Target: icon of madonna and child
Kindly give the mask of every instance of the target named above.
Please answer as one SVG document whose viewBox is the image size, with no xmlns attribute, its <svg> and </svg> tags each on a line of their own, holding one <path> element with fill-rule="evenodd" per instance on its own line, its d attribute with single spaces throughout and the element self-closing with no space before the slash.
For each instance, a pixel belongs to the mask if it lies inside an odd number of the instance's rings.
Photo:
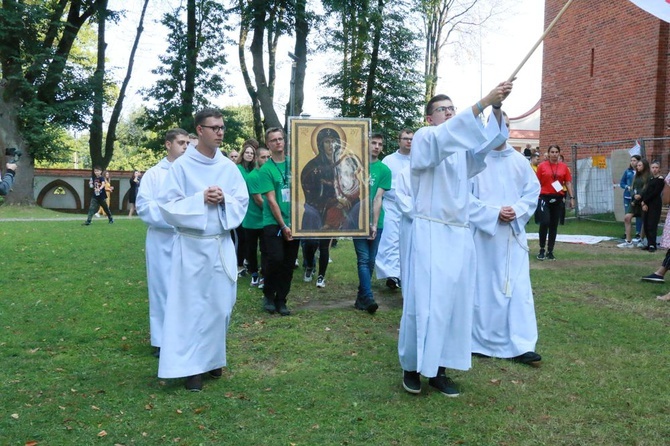
<svg viewBox="0 0 670 446">
<path fill-rule="evenodd" d="M 301 230 L 313 233 L 338 233 L 342 231 L 358 231 L 362 228 L 367 230 L 367 224 L 361 224 L 361 200 L 366 203 L 368 190 L 366 182 L 366 165 L 361 158 L 366 151 L 362 151 L 359 143 L 358 153 L 347 146 L 347 136 L 342 127 L 331 122 L 318 125 L 313 131 L 310 139 L 312 151 L 316 156 L 307 162 L 300 174 L 300 180 L 304 196 L 304 212 L 302 218 Z M 369 207 L 365 206 L 363 218 L 369 215 Z"/>
</svg>

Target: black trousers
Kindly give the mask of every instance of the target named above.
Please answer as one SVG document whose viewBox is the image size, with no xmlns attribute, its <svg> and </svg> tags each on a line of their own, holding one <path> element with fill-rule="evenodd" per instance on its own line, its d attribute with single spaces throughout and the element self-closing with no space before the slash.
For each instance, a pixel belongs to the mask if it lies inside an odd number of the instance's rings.
<svg viewBox="0 0 670 446">
<path fill-rule="evenodd" d="M 90 222 L 94 214 L 98 212 L 99 208 L 102 207 L 108 218 L 110 221 L 113 218 L 105 199 L 96 197 L 92 195 L 87 216 L 87 221 Z"/>
<path fill-rule="evenodd" d="M 268 299 L 275 302 L 285 302 L 290 291 L 294 268 L 299 249 L 299 240 L 286 241 L 283 236 L 278 225 L 269 225 L 264 227 L 263 232 L 265 243 L 267 262 L 267 267 L 264 275 L 265 281 L 263 291 L 264 296 Z"/>
<path fill-rule="evenodd" d="M 657 238 L 658 226 L 661 216 L 662 206 L 660 199 L 648 206 L 647 212 L 643 213 L 643 223 L 645 235 L 649 246 L 657 247 Z"/>
<path fill-rule="evenodd" d="M 258 252 L 260 247 L 260 257 L 261 261 L 260 264 L 261 270 L 265 273 L 267 267 L 266 262 L 266 254 L 265 241 L 263 233 L 263 229 L 257 229 L 243 228 L 244 232 L 247 251 L 246 253 L 247 267 L 250 274 L 259 273 Z"/>
<path fill-rule="evenodd" d="M 557 199 L 551 204 L 549 197 L 546 201 L 546 206 L 549 212 L 549 224 L 540 224 L 539 229 L 539 240 L 540 248 L 544 249 L 547 242 L 547 234 L 548 236 L 547 252 L 551 252 L 553 251 L 557 234 L 557 228 L 564 215 L 564 202 L 562 197 Z"/>
<path fill-rule="evenodd" d="M 315 266 L 315 254 L 317 249 L 320 251 L 319 260 L 318 276 L 325 276 L 328 265 L 331 239 L 327 239 L 307 239 L 304 241 L 303 252 L 306 266 L 312 268 Z"/>
</svg>

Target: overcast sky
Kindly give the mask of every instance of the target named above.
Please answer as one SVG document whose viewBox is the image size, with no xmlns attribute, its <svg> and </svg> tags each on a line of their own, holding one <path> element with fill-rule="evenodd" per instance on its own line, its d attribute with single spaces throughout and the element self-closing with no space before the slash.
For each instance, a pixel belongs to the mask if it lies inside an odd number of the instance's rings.
<svg viewBox="0 0 670 446">
<path fill-rule="evenodd" d="M 511 74 L 543 32 L 544 2 L 539 0 L 518 0 L 510 4 L 505 20 L 497 20 L 497 25 L 481 34 L 481 48 L 473 48 L 471 56 L 445 54 L 440 67 L 439 92 L 448 94 L 458 107 L 467 107 L 482 97 L 500 81 L 504 80 Z M 141 105 L 143 100 L 138 90 L 151 84 L 156 79 L 150 72 L 158 63 L 157 56 L 166 50 L 165 29 L 157 23 L 162 15 L 174 2 L 152 1 L 145 22 L 145 30 L 142 36 L 124 108 L 126 112 Z M 124 75 L 140 12 L 140 1 L 110 0 L 110 9 L 127 9 L 127 14 L 118 25 L 108 27 L 108 54 L 110 65 L 117 68 L 115 76 L 120 82 Z M 505 108 L 511 117 L 518 116 L 533 107 L 540 97 L 542 45 L 518 74 L 513 93 L 506 101 Z M 230 94 L 220 99 L 219 105 L 249 104 L 249 100 L 238 65 L 235 45 L 225 50 L 229 54 L 227 68 L 229 72 L 228 81 L 233 87 Z M 293 42 L 285 38 L 278 50 L 278 76 L 275 100 L 278 112 L 288 100 L 291 64 L 286 52 L 292 50 Z M 318 91 L 324 65 L 323 61 L 311 59 L 308 63 L 305 92 Z M 314 117 L 325 117 L 333 115 L 319 101 L 320 94 L 306 94 L 304 110 Z"/>
</svg>

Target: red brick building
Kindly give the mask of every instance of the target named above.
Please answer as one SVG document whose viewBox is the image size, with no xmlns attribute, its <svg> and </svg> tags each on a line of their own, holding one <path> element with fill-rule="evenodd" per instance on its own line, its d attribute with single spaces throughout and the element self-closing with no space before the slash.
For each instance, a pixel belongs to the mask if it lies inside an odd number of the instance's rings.
<svg viewBox="0 0 670 446">
<path fill-rule="evenodd" d="M 640 9 L 628 0 L 575 0 L 544 41 L 540 145 L 544 150 L 551 144 L 559 144 L 567 159 L 571 158 L 571 147 L 575 144 L 585 143 L 578 149 L 577 158 L 599 153 L 598 146 L 619 149 L 632 146 L 631 141 L 641 138 L 648 158 L 660 159 L 667 169 L 670 142 L 658 138 L 670 138 L 669 61 L 669 24 Z M 567 0 L 545 0 L 545 29 L 554 18 Z"/>
</svg>

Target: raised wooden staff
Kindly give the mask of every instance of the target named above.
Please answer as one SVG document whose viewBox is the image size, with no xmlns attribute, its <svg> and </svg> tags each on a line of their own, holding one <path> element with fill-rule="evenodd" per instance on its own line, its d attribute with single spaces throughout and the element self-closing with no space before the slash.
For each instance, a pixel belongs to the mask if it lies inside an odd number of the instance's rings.
<svg viewBox="0 0 670 446">
<path fill-rule="evenodd" d="M 574 0 L 568 0 L 564 6 L 550 24 L 532 48 L 508 79 L 509 83 L 513 81 L 518 73 L 534 52 L 543 40 L 551 30 L 570 5 Z"/>
</svg>

